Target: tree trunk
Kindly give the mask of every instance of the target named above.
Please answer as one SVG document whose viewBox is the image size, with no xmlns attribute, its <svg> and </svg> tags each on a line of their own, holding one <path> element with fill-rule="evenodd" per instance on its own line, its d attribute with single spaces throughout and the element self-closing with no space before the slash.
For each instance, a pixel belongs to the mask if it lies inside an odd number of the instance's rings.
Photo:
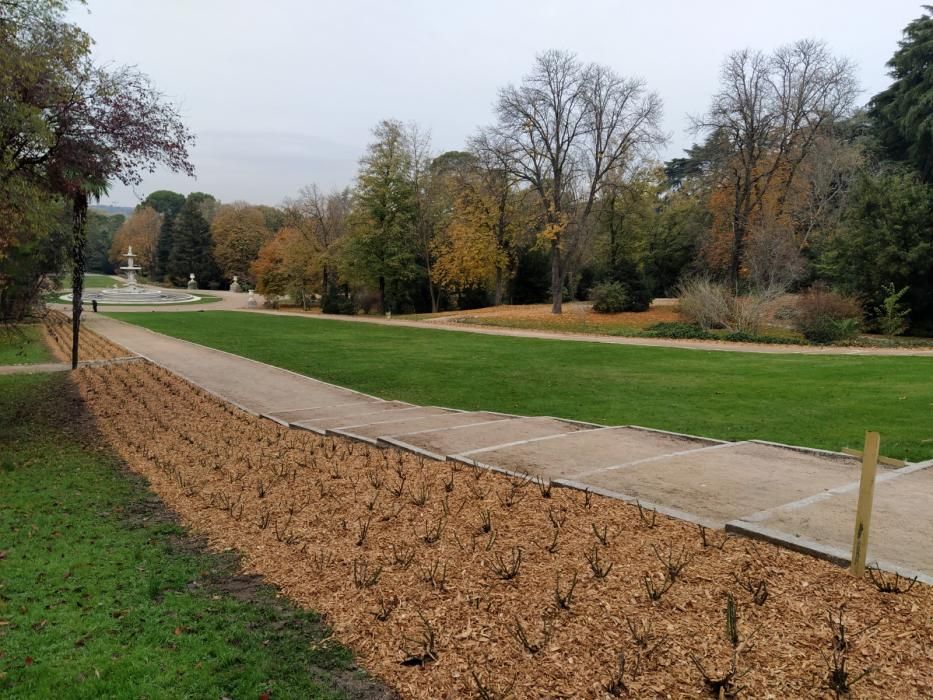
<svg viewBox="0 0 933 700">
<path fill-rule="evenodd" d="M 385 290 L 386 286 L 384 277 L 380 275 L 379 280 L 379 301 L 381 313 L 385 314 L 387 310 L 386 307 L 386 299 Z"/>
<path fill-rule="evenodd" d="M 736 295 L 739 291 L 739 280 L 744 239 L 744 235 L 740 227 L 734 224 L 733 240 L 731 254 L 729 276 L 731 288 Z"/>
<path fill-rule="evenodd" d="M 76 369 L 78 365 L 80 329 L 80 321 L 82 310 L 85 268 L 86 228 L 88 205 L 88 194 L 82 190 L 74 195 L 73 202 L 72 237 L 72 330 L 73 334 L 72 347 L 72 369 Z"/>
<path fill-rule="evenodd" d="M 551 247 L 551 281 L 552 303 L 552 314 L 562 314 L 562 268 L 559 236 L 555 236 L 552 240 Z"/>
<path fill-rule="evenodd" d="M 502 304 L 502 302 L 504 291 L 504 277 L 501 269 L 497 267 L 495 277 L 494 306 L 498 306 Z"/>
<path fill-rule="evenodd" d="M 750 218 L 750 214 L 740 214 L 733 219 L 733 237 L 731 250 L 729 274 L 729 280 L 733 291 L 736 295 L 740 292 L 741 272 L 741 268 L 744 256 L 744 252 L 747 229 L 747 222 Z"/>
<path fill-rule="evenodd" d="M 432 313 L 437 313 L 439 305 L 439 292 L 435 287 L 429 276 L 428 281 L 430 301 L 431 300 Z"/>
</svg>

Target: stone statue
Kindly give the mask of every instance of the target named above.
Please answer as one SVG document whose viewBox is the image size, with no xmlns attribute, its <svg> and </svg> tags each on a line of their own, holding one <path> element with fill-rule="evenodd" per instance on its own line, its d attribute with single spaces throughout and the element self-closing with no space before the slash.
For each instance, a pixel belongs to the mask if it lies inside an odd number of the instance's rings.
<svg viewBox="0 0 933 700">
<path fill-rule="evenodd" d="M 257 301 L 255 297 L 252 289 L 248 290 L 247 308 L 257 308 Z"/>
<path fill-rule="evenodd" d="M 238 282 L 238 276 L 234 275 L 233 280 L 230 286 L 230 291 L 237 293 L 242 292 L 241 287 Z"/>
<path fill-rule="evenodd" d="M 187 284 L 187 288 L 191 290 L 197 289 L 197 283 L 195 279 L 195 274 L 190 272 L 189 280 Z"/>
</svg>

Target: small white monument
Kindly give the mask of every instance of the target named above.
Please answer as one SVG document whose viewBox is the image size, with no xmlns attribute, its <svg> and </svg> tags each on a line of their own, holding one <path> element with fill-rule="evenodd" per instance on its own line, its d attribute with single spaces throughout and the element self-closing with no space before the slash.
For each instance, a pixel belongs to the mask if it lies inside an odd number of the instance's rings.
<svg viewBox="0 0 933 700">
<path fill-rule="evenodd" d="M 233 280 L 230 286 L 230 291 L 237 293 L 242 292 L 241 287 L 238 282 L 238 276 L 234 275 Z"/>
<path fill-rule="evenodd" d="M 197 283 L 195 278 L 195 274 L 192 272 L 189 276 L 189 280 L 187 284 L 187 289 L 197 289 Z"/>
<path fill-rule="evenodd" d="M 247 308 L 257 308 L 257 301 L 255 297 L 252 289 L 248 290 Z"/>
</svg>

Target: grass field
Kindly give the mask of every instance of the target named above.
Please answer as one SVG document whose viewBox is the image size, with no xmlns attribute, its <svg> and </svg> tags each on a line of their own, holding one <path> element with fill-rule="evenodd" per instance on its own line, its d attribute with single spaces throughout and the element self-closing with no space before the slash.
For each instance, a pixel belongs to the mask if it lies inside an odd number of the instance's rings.
<svg viewBox="0 0 933 700">
<path fill-rule="evenodd" d="M 86 273 L 84 280 L 85 289 L 95 289 L 111 287 L 119 282 L 109 275 L 94 273 Z M 70 290 L 72 282 L 70 273 L 63 275 L 60 282 L 64 293 Z"/>
<path fill-rule="evenodd" d="M 608 424 L 634 424 L 725 439 L 762 439 L 834 450 L 861 446 L 865 429 L 882 433 L 882 452 L 890 456 L 918 460 L 933 457 L 933 359 L 913 357 L 873 357 L 711 352 L 506 337 L 325 320 L 222 312 L 191 314 L 120 314 L 118 318 L 164 333 L 252 358 L 385 398 L 466 409 L 483 409 L 531 415 L 549 415 Z"/>
<path fill-rule="evenodd" d="M 255 578 L 237 575 L 234 555 L 207 554 L 200 541 L 190 539 L 139 478 L 126 473 L 100 445 L 92 424 L 84 420 L 78 399 L 63 375 L 0 376 L 0 621 L 0 696 L 11 698 L 263 698 L 383 697 L 385 692 L 355 669 L 348 651 L 325 640 L 330 634 L 315 615 L 297 609 Z"/>
<path fill-rule="evenodd" d="M 52 353 L 42 340 L 42 330 L 39 324 L 18 327 L 13 330 L 0 329 L 0 365 L 29 364 L 55 361 Z"/>
</svg>

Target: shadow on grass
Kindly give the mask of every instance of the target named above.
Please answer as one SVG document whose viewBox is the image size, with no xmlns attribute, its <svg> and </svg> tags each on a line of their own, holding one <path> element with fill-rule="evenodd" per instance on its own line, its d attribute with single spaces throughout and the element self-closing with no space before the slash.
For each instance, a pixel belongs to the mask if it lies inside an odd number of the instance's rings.
<svg viewBox="0 0 933 700">
<path fill-rule="evenodd" d="M 396 694 L 355 667 L 350 651 L 334 643 L 321 617 L 298 608 L 258 577 L 241 574 L 236 553 L 211 553 L 203 539 L 191 536 L 141 479 L 123 466 L 105 446 L 70 379 L 64 375 L 0 376 L 0 532 L 4 532 L 0 561 L 3 574 L 0 599 L 0 694 L 19 697 L 200 697 L 393 698 Z"/>
</svg>

